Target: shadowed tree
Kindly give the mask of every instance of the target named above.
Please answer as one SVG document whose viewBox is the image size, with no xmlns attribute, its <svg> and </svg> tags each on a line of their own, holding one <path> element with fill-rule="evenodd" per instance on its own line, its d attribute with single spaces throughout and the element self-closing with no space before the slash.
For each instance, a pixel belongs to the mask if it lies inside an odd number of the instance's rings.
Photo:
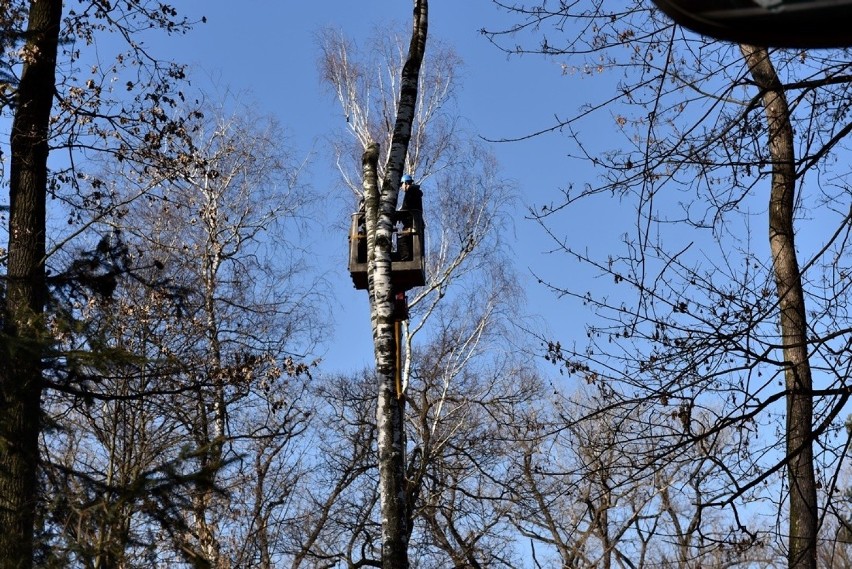
<svg viewBox="0 0 852 569">
<path fill-rule="evenodd" d="M 0 351 L 0 524 L 4 529 L 0 534 L 0 563 L 4 567 L 26 569 L 32 565 L 34 520 L 37 495 L 38 437 L 40 430 L 41 358 L 47 336 L 43 320 L 45 299 L 45 215 L 48 180 L 47 163 L 50 113 L 53 101 L 62 1 L 31 3 L 28 16 L 24 51 L 31 55 L 25 60 L 15 95 L 15 110 L 11 138 L 9 242 L 3 320 L 3 345 Z M 8 24 L 18 24 L 17 18 L 13 18 Z"/>
<path fill-rule="evenodd" d="M 0 522 L 5 529 L 0 537 L 0 566 L 26 568 L 32 565 L 34 514 L 37 502 L 38 435 L 41 429 L 42 374 L 52 343 L 47 306 L 46 266 L 51 255 L 46 223 L 47 195 L 53 195 L 71 208 L 64 210 L 73 226 L 80 209 L 95 209 L 90 199 L 97 191 L 98 183 L 76 167 L 87 150 L 103 150 L 131 161 L 164 153 L 165 146 L 186 134 L 163 112 L 177 97 L 173 86 L 184 77 L 181 68 L 152 59 L 138 43 L 132 42 L 113 68 L 90 67 L 88 72 L 75 74 L 81 57 L 98 36 L 113 31 L 132 35 L 138 25 L 181 33 L 190 26 L 171 6 L 135 1 L 116 6 L 88 1 L 63 16 L 62 0 L 27 2 L 16 0 L 4 3 L 0 16 L 4 61 L 0 82 L 2 113 L 12 113 L 8 180 L 10 192 L 9 232 L 3 324 L 4 338 L 0 358 Z M 116 92 L 109 82 L 128 65 L 134 65 L 134 80 L 126 83 L 123 106 L 115 104 Z M 57 147 L 66 149 L 70 157 L 65 166 L 49 170 L 48 157 Z"/>
</svg>

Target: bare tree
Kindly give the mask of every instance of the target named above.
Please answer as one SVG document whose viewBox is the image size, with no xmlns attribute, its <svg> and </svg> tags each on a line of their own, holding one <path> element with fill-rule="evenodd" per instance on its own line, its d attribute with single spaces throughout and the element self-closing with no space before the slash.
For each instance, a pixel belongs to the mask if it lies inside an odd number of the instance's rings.
<svg viewBox="0 0 852 569">
<path fill-rule="evenodd" d="M 52 401 L 50 409 L 69 436 L 46 437 L 46 452 L 54 452 L 58 470 L 120 495 L 88 496 L 103 510 L 121 502 L 127 513 L 119 525 L 126 531 L 109 545 L 138 564 L 140 554 L 185 560 L 195 566 L 273 566 L 279 525 L 286 523 L 286 505 L 299 471 L 300 450 L 295 443 L 308 424 L 312 410 L 306 387 L 312 365 L 302 357 L 313 346 L 322 313 L 317 307 L 323 288 L 306 272 L 303 251 L 289 242 L 309 214 L 310 196 L 298 180 L 299 166 L 280 145 L 284 137 L 273 121 L 262 121 L 244 109 L 228 116 L 213 109 L 195 130 L 194 149 L 179 177 L 155 176 L 156 184 L 140 178 L 145 193 L 130 185 L 136 174 L 126 169 L 111 174 L 116 193 L 133 197 L 120 213 L 108 219 L 107 235 L 121 235 L 131 273 L 108 297 L 83 307 L 100 326 L 86 335 L 68 334 L 67 343 L 83 344 L 97 337 L 101 348 L 124 356 L 84 369 L 89 382 Z M 119 523 L 86 507 L 86 495 L 67 496 L 64 509 L 53 517 L 61 527 Z M 145 492 L 166 469 L 180 484 L 159 487 L 161 503 L 148 507 Z M 83 560 L 92 560 L 90 537 L 74 534 L 69 541 Z M 82 444 L 93 450 L 84 462 L 73 449 Z M 127 413 L 139 418 L 136 422 L 125 420 L 117 431 L 113 422 Z M 80 409 L 79 397 L 100 402 L 97 407 Z M 114 471 L 131 473 L 112 479 Z"/>
<path fill-rule="evenodd" d="M 193 434 L 200 470 L 212 469 L 212 487 L 200 488 L 194 498 L 194 534 L 199 552 L 214 566 L 219 566 L 224 545 L 219 524 L 229 521 L 230 499 L 220 500 L 213 488 L 233 492 L 245 483 L 244 472 L 226 472 L 225 464 L 253 457 L 255 472 L 247 475 L 260 485 L 268 474 L 271 449 L 281 451 L 301 430 L 298 377 L 305 369 L 299 355 L 308 352 L 316 332 L 318 288 L 301 274 L 304 270 L 303 250 L 287 233 L 297 229 L 300 217 L 307 216 L 307 195 L 298 184 L 298 163 L 294 167 L 277 142 L 284 138 L 274 124 L 255 121 L 243 110 L 243 117 L 231 116 L 208 122 L 196 140 L 195 160 L 158 200 L 159 207 L 144 207 L 138 234 L 141 249 L 159 258 L 171 279 L 194 291 L 186 314 L 174 323 L 181 334 L 193 339 L 194 350 L 181 357 L 200 386 L 182 405 L 195 411 L 182 417 L 186 431 Z M 287 396 L 283 383 L 292 381 L 293 398 Z"/>
<path fill-rule="evenodd" d="M 46 337 L 43 318 L 45 299 L 45 213 L 48 178 L 47 169 L 49 125 L 53 97 L 62 1 L 32 3 L 28 17 L 25 49 L 32 55 L 24 64 L 15 99 L 16 110 L 11 138 L 10 207 L 6 294 L 3 317 L 4 347 L 0 361 L 0 499 L 0 523 L 5 529 L 0 537 L 0 562 L 6 567 L 27 568 L 32 565 L 34 520 L 37 495 L 38 435 L 40 431 L 41 356 Z"/>
<path fill-rule="evenodd" d="M 298 495 L 303 498 L 294 505 L 295 516 L 286 532 L 287 542 L 285 550 L 292 560 L 291 567 L 335 567 L 342 563 L 350 567 L 381 566 L 381 522 L 373 516 L 379 505 L 377 478 L 375 409 L 376 405 L 374 375 L 369 370 L 357 375 L 329 377 L 317 382 L 314 388 L 317 404 L 317 416 L 312 429 L 313 452 L 309 452 L 304 458 L 310 465 L 300 483 Z"/>
<path fill-rule="evenodd" d="M 1 16 L 3 57 L 1 111 L 13 114 L 9 151 L 10 219 L 3 326 L 6 340 L 0 367 L 0 439 L 3 445 L 0 454 L 0 499 L 4 531 L 0 541 L 0 559 L 4 566 L 23 568 L 32 566 L 34 512 L 37 502 L 38 435 L 41 429 L 42 371 L 51 343 L 46 306 L 48 295 L 45 270 L 49 256 L 46 217 L 48 193 L 82 205 L 86 175 L 76 168 L 80 149 L 89 148 L 114 151 L 126 159 L 161 154 L 161 142 L 181 138 L 180 129 L 163 132 L 176 125 L 163 113 L 183 72 L 177 67 L 163 64 L 132 42 L 126 62 L 140 62 L 136 81 L 126 87 L 137 99 L 123 108 L 124 118 L 110 108 L 113 93 L 95 78 L 76 85 L 76 78 L 64 76 L 63 69 L 75 68 L 82 50 L 68 46 L 70 36 L 92 44 L 96 35 L 110 31 L 130 32 L 139 21 L 169 32 L 186 30 L 191 24 L 171 8 L 152 7 L 142 1 L 116 7 L 85 3 L 81 10 L 64 15 L 62 1 L 29 3 L 16 0 L 4 3 Z M 47 168 L 50 149 L 62 146 L 71 152 L 70 168 L 52 172 Z M 112 78 L 125 66 L 118 64 L 112 69 L 93 68 L 92 74 Z M 72 209 L 69 215 L 73 223 L 76 211 Z"/>
<path fill-rule="evenodd" d="M 500 498 L 507 468 L 507 456 L 513 452 L 519 425 L 526 417 L 521 408 L 532 405 L 540 393 L 538 380 L 505 345 L 510 341 L 514 299 L 522 298 L 506 258 L 507 206 L 512 203 L 511 186 L 499 178 L 497 164 L 482 143 L 463 129 L 463 121 L 449 111 L 460 60 L 449 48 L 430 39 L 430 56 L 422 61 L 417 107 L 406 167 L 424 185 L 429 246 L 426 284 L 411 291 L 410 321 L 401 326 L 400 337 L 405 347 L 400 375 L 408 414 L 406 492 L 410 518 L 411 548 L 422 566 L 517 566 L 507 502 Z M 325 32 L 321 65 L 342 107 L 355 144 L 338 142 L 334 147 L 343 178 L 355 195 L 361 195 L 351 157 L 360 154 L 366 141 L 392 139 L 391 125 L 395 110 L 394 81 L 404 65 L 402 43 L 388 37 L 370 42 L 366 56 L 336 32 Z M 372 551 L 371 536 L 380 513 L 376 512 L 359 522 L 364 529 L 352 532 L 364 546 L 354 551 Z M 376 194 L 366 193 L 367 218 L 375 205 Z M 359 556 L 341 555 L 353 564 L 361 563 Z M 367 494 L 358 510 L 371 507 Z"/>
<path fill-rule="evenodd" d="M 727 517 L 703 507 L 718 492 L 718 478 L 714 475 L 715 457 L 731 453 L 731 441 L 719 436 L 708 438 L 704 444 L 689 448 L 675 460 L 659 441 L 666 441 L 665 421 L 653 417 L 654 406 L 638 402 L 633 408 L 634 417 L 626 417 L 621 409 L 606 409 L 600 401 L 607 398 L 607 387 L 593 385 L 578 390 L 569 398 L 557 398 L 549 411 L 538 414 L 521 452 L 514 458 L 509 488 L 516 506 L 513 519 L 518 531 L 529 540 L 538 561 L 564 567 L 730 567 L 777 563 L 782 559 L 772 549 L 749 545 L 731 547 Z M 572 416 L 581 417 L 591 409 L 596 409 L 595 417 L 565 424 Z M 683 419 L 675 413 L 665 418 L 670 429 Z M 695 417 L 696 423 L 704 422 L 704 417 Z"/>
<path fill-rule="evenodd" d="M 412 31 L 407 60 L 402 70 L 394 126 L 382 182 L 379 187 L 379 145 L 372 139 L 364 145 L 362 178 L 366 210 L 366 230 L 368 241 L 368 280 L 378 385 L 377 427 L 382 515 L 382 563 L 384 567 L 408 568 L 408 540 L 410 535 L 405 488 L 404 400 L 396 387 L 395 373 L 399 365 L 393 313 L 393 288 L 391 272 L 391 247 L 399 185 L 408 151 L 416 108 L 420 68 L 425 52 L 427 34 L 428 0 L 415 0 Z"/>
<path fill-rule="evenodd" d="M 728 538 L 738 543 L 762 543 L 762 528 L 749 527 L 736 509 L 765 487 L 765 496 L 788 508 L 789 530 L 777 532 L 776 542 L 786 541 L 789 566 L 815 568 L 820 509 L 815 490 L 817 474 L 840 450 L 828 443 L 845 402 L 848 330 L 843 320 L 848 291 L 843 282 L 848 217 L 844 170 L 833 168 L 848 133 L 849 68 L 832 55 L 731 46 L 696 38 L 637 1 L 618 11 L 600 4 L 509 6 L 521 19 L 511 32 L 542 31 L 535 51 L 560 58 L 567 74 L 623 72 L 616 92 L 607 101 L 591 102 L 553 127 L 567 130 L 575 147 L 574 156 L 597 168 L 601 182 L 564 190 L 561 198 L 536 210 L 557 245 L 579 263 L 614 280 L 614 291 L 586 292 L 552 282 L 553 290 L 589 305 L 602 319 L 588 325 L 589 346 L 550 344 L 550 352 L 572 375 L 598 378 L 615 386 L 606 408 L 632 409 L 641 400 L 657 401 L 663 418 L 671 408 L 687 417 L 681 433 L 695 446 L 720 433 L 734 441 L 729 459 L 715 460 L 715 474 L 728 482 L 703 508 L 727 506 L 742 536 Z M 608 191 L 635 210 L 632 233 L 624 240 L 623 251 L 587 252 L 578 235 L 565 235 L 560 222 L 580 201 L 598 196 Z M 622 148 L 601 149 L 586 135 L 585 126 L 599 108 L 612 109 L 615 129 L 626 135 Z M 751 240 L 759 212 L 768 212 L 769 250 Z M 710 428 L 695 429 L 699 410 L 712 419 Z M 685 447 L 673 438 L 668 456 L 676 457 Z M 814 370 L 819 370 L 821 388 L 816 386 Z M 777 475 L 787 470 L 786 485 Z M 499 44 L 503 34 L 489 34 Z"/>
</svg>

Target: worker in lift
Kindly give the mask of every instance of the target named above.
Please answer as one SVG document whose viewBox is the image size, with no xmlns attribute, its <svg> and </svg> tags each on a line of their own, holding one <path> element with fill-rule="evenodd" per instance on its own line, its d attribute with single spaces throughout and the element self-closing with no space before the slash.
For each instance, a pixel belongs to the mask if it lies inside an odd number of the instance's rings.
<svg viewBox="0 0 852 569">
<path fill-rule="evenodd" d="M 422 213 L 422 192 L 418 184 L 414 184 L 413 178 L 406 173 L 401 179 L 401 186 L 400 190 L 403 194 L 403 200 L 398 212 L 397 219 L 402 226 L 397 235 L 397 251 L 398 259 L 404 262 L 413 260 L 413 235 L 414 227 L 412 212 Z M 396 290 L 394 294 L 394 304 L 392 318 L 397 321 L 408 320 L 409 316 L 405 291 Z"/>
<path fill-rule="evenodd" d="M 422 212 L 422 200 L 423 194 L 419 184 L 414 184 L 413 179 L 410 175 L 406 174 L 402 176 L 402 182 L 401 189 L 403 192 L 403 200 L 399 211 L 413 211 Z M 409 224 L 411 223 L 409 217 Z"/>
<path fill-rule="evenodd" d="M 399 209 L 400 214 L 398 218 L 402 225 L 402 230 L 398 238 L 398 251 L 400 260 L 405 261 L 412 261 L 412 240 L 411 233 L 413 230 L 413 220 L 411 212 L 422 213 L 422 198 L 423 194 L 419 185 L 414 183 L 413 179 L 410 175 L 406 174 L 401 177 L 401 190 L 403 193 L 403 198 L 401 206 Z"/>
</svg>

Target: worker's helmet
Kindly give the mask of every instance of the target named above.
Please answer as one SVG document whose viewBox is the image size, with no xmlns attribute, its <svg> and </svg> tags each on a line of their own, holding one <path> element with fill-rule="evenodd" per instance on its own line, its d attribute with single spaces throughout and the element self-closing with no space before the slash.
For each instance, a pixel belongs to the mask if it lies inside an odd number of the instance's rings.
<svg viewBox="0 0 852 569">
<path fill-rule="evenodd" d="M 402 183 L 413 182 L 413 178 L 409 175 L 408 174 L 404 174 L 401 179 L 401 181 Z"/>
</svg>

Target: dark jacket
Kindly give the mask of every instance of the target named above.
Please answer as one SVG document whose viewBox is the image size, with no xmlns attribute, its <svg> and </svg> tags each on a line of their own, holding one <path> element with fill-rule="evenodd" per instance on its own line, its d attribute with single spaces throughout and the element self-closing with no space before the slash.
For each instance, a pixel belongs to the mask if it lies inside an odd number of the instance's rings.
<svg viewBox="0 0 852 569">
<path fill-rule="evenodd" d="M 423 195 L 420 185 L 412 184 L 410 188 L 404 191 L 404 196 L 400 211 L 422 211 L 422 199 Z"/>
</svg>

